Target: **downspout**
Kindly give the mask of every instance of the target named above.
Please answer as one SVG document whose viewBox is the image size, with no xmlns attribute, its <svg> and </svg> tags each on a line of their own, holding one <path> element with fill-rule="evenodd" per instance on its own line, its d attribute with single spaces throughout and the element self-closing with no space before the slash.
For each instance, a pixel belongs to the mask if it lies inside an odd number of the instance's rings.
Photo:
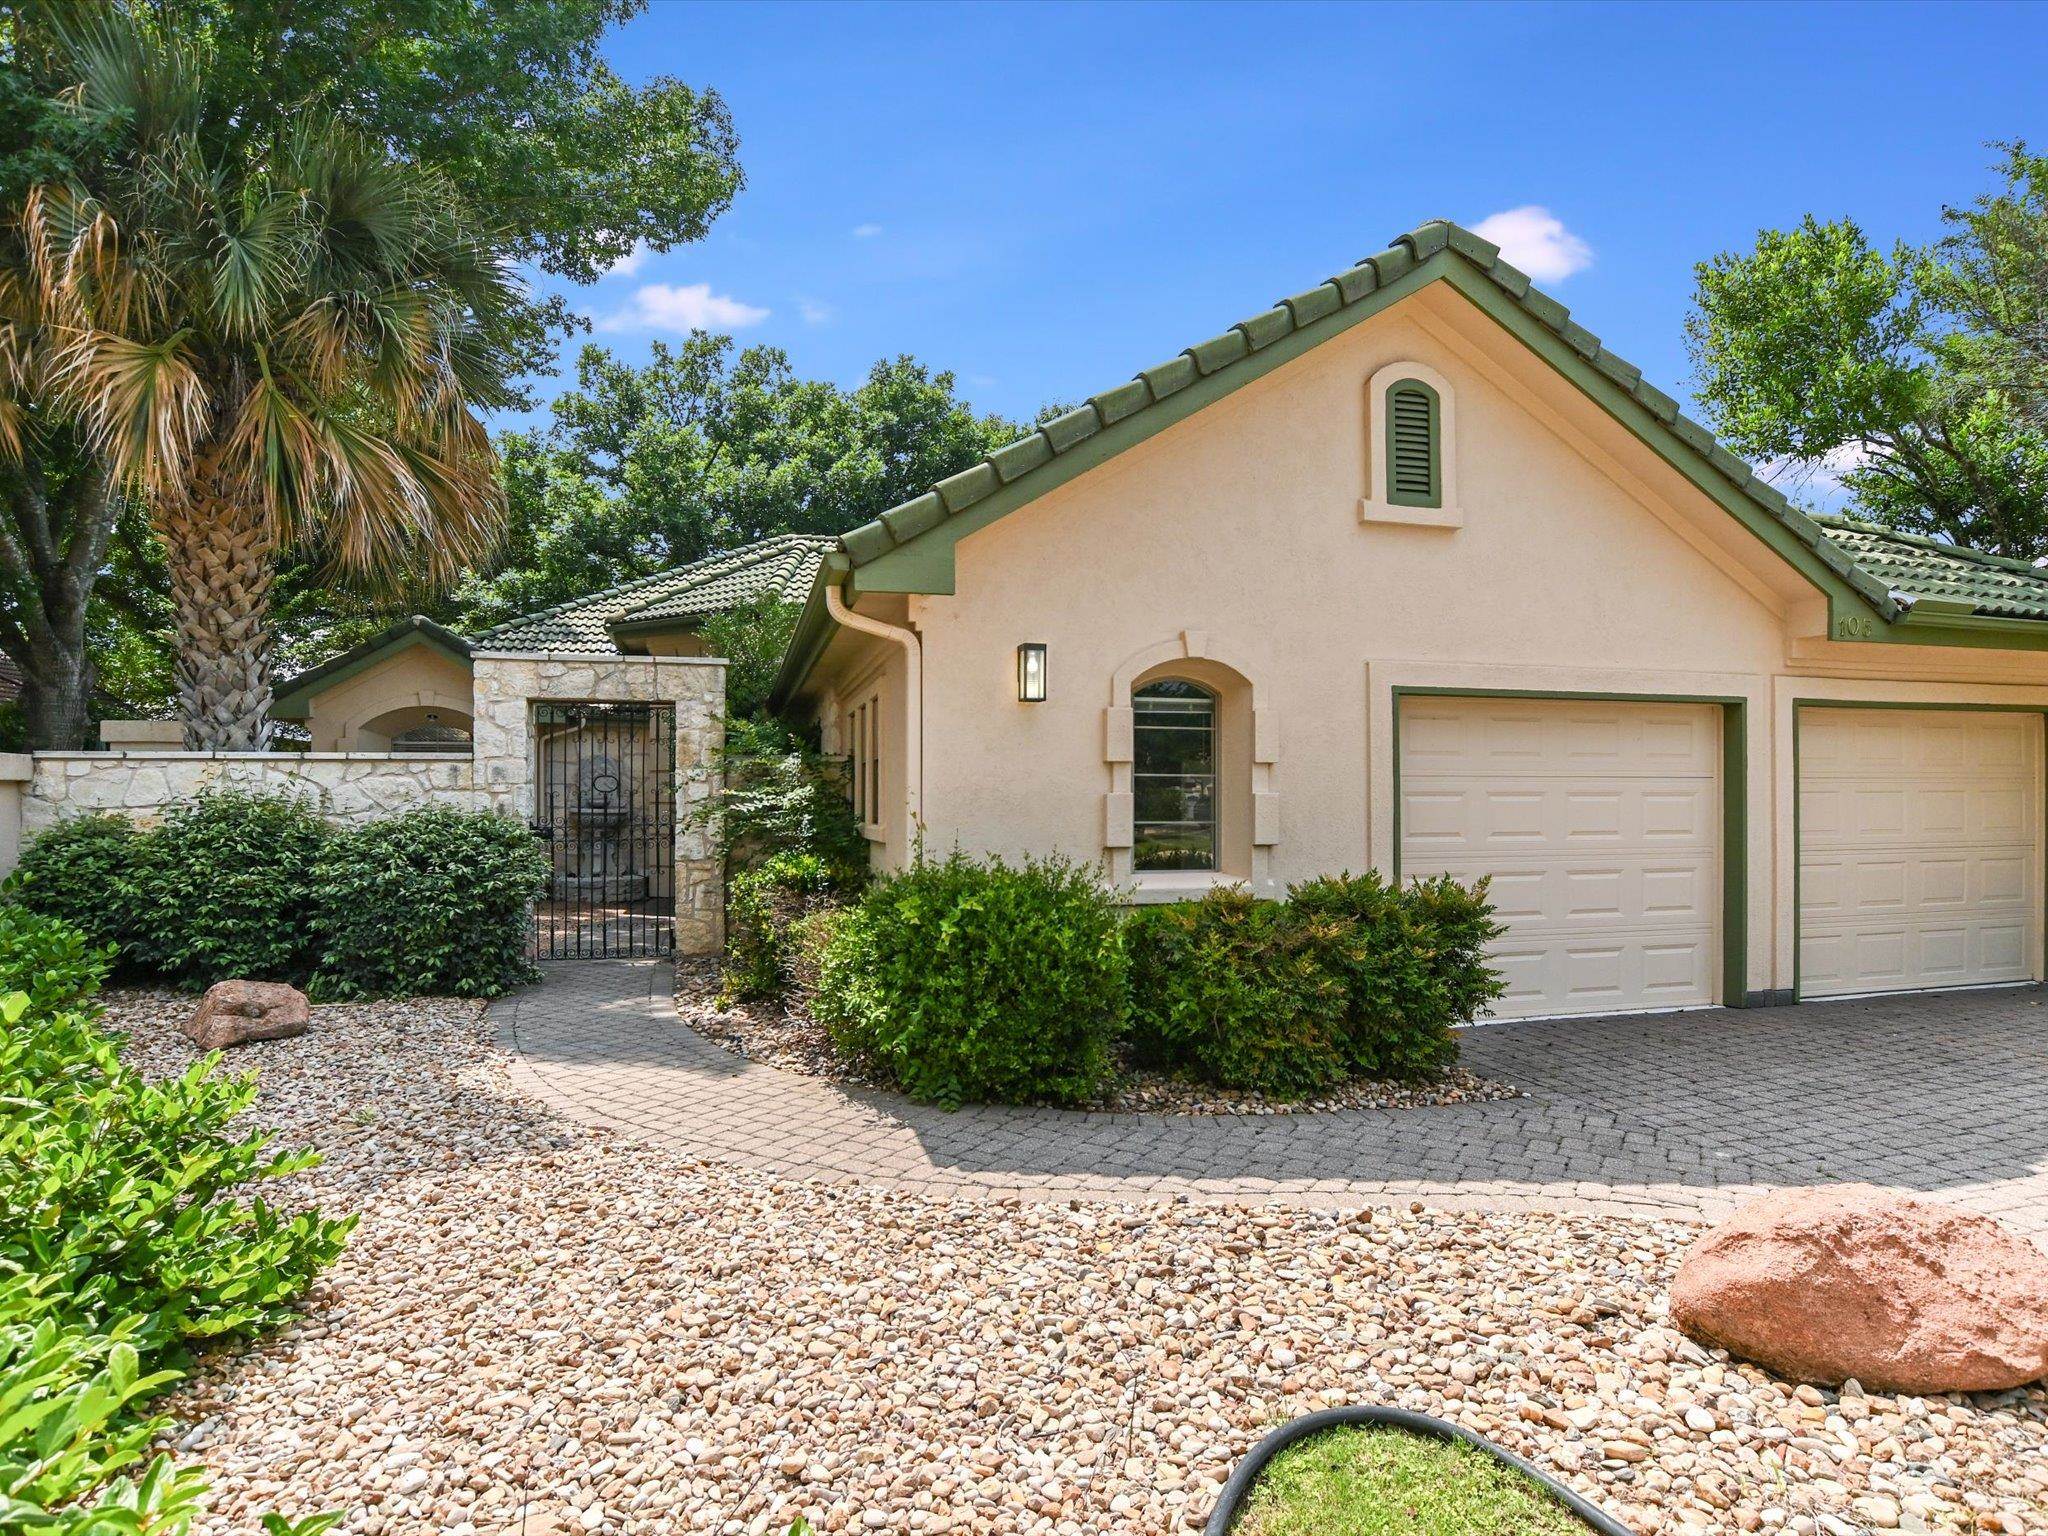
<svg viewBox="0 0 2048 1536">
<path fill-rule="evenodd" d="M 840 583 L 828 580 L 824 586 L 827 611 L 834 621 L 851 629 L 885 639 L 903 648 L 906 667 L 905 718 L 906 749 L 905 772 L 906 829 L 906 860 L 922 832 L 922 710 L 921 643 L 917 631 L 907 626 L 898 626 L 855 612 L 843 599 Z"/>
</svg>

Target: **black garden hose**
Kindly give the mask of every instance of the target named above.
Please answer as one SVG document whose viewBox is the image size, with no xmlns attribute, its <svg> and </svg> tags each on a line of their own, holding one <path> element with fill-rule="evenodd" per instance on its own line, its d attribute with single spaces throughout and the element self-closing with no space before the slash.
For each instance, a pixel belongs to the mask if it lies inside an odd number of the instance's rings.
<svg viewBox="0 0 2048 1536">
<path fill-rule="evenodd" d="M 1276 1454 L 1296 1442 L 1335 1427 L 1362 1425 L 1382 1426 L 1470 1445 L 1544 1488 L 1590 1529 L 1604 1536 L 1636 1536 L 1631 1530 L 1530 1463 L 1463 1426 L 1417 1412 L 1388 1407 L 1360 1406 L 1329 1409 L 1302 1416 L 1276 1429 L 1259 1442 L 1239 1464 L 1223 1488 L 1203 1536 L 1229 1536 L 1256 1479 Z"/>
</svg>

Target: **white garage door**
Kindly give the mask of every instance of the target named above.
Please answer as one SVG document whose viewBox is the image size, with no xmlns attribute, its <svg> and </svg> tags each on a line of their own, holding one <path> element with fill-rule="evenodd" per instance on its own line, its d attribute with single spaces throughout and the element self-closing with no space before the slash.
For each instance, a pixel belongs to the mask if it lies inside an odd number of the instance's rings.
<svg viewBox="0 0 2048 1536">
<path fill-rule="evenodd" d="M 1400 865 L 1403 878 L 1448 871 L 1462 879 L 1492 876 L 1492 898 L 1508 930 L 1492 956 L 1509 988 L 1494 1010 L 1501 1017 L 1599 1013 L 1706 1005 L 1715 1001 L 1720 877 L 1719 711 L 1715 706 L 1420 697 L 1403 700 L 1400 724 Z"/>
<path fill-rule="evenodd" d="M 2041 799 L 2041 719 L 2032 714 L 1806 707 L 1799 722 L 1800 990 L 1805 997 L 2030 980 L 2041 912 L 2037 847 Z"/>
</svg>

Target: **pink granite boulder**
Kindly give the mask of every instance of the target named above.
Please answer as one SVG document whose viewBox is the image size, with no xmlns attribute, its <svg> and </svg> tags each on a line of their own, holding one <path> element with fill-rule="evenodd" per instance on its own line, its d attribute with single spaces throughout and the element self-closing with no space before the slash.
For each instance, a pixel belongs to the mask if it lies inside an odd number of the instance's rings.
<svg viewBox="0 0 2048 1536">
<path fill-rule="evenodd" d="M 227 980 L 210 987 L 197 1010 L 181 1026 L 184 1033 L 205 1051 L 252 1041 L 294 1037 L 306 1032 L 311 1017 L 306 994 L 288 984 Z"/>
<path fill-rule="evenodd" d="M 1684 1333 L 1795 1380 L 1833 1384 L 1852 1377 L 1870 1389 L 1914 1394 L 2008 1389 L 2048 1377 L 2048 1253 L 1987 1217 L 1859 1183 L 1776 1192 L 1751 1203 L 1705 1235 L 1683 1260 L 1671 1290 L 1671 1319 Z"/>
</svg>

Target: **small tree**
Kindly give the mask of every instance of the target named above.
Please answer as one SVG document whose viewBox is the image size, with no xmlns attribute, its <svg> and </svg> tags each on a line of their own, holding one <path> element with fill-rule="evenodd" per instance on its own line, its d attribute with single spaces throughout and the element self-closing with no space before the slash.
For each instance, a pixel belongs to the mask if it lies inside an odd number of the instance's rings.
<svg viewBox="0 0 2048 1536">
<path fill-rule="evenodd" d="M 768 593 L 707 619 L 700 630 L 708 654 L 727 658 L 726 707 L 729 716 L 748 720 L 764 712 L 800 611 L 797 606 Z"/>
</svg>

